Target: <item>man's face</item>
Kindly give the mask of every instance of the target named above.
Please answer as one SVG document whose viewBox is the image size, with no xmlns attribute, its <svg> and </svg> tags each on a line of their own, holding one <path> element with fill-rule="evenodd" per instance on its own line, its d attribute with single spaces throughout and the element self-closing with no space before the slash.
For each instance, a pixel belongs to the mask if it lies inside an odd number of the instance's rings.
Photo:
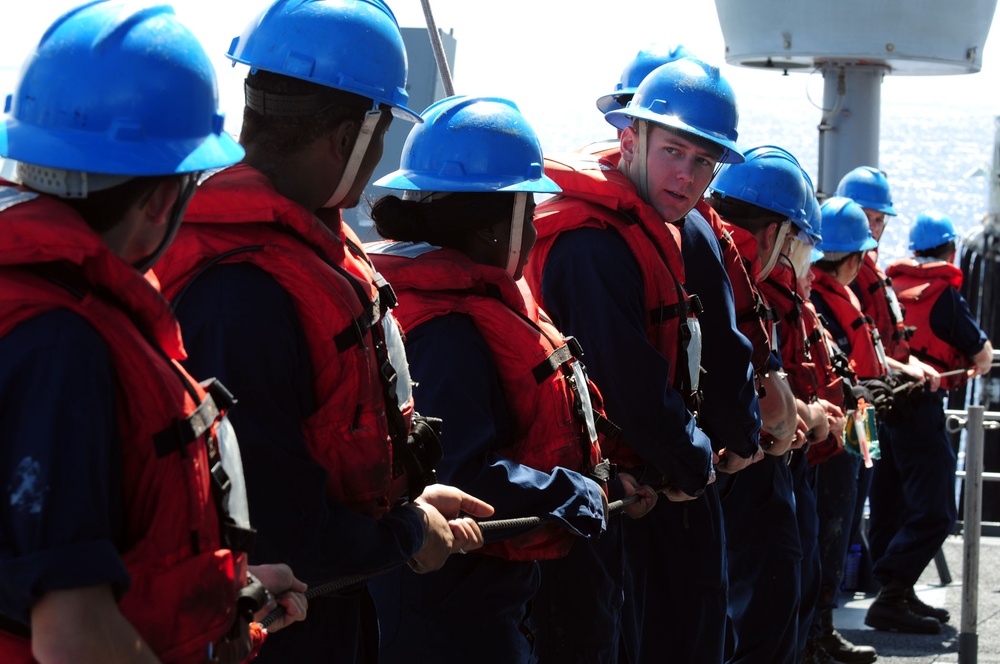
<svg viewBox="0 0 1000 664">
<path fill-rule="evenodd" d="M 660 215 L 665 222 L 672 223 L 681 219 L 697 204 L 713 177 L 718 157 L 717 153 L 694 144 L 680 135 L 650 123 L 646 153 L 647 181 L 648 192 L 647 201 Z M 634 160 L 639 138 L 634 129 L 630 127 L 624 131 L 622 138 L 623 158 Z M 637 177 L 638 170 L 635 164 L 629 164 L 630 177 Z"/>
<path fill-rule="evenodd" d="M 884 231 L 885 227 L 886 216 L 884 212 L 880 212 L 869 208 L 863 208 L 864 211 L 868 219 L 872 236 L 877 242 L 880 241 L 881 236 Z"/>
</svg>

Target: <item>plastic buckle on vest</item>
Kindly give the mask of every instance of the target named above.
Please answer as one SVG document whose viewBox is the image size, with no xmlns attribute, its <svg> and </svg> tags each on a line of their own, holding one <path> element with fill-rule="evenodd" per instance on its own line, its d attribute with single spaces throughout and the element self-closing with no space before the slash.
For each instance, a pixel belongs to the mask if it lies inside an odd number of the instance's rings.
<svg viewBox="0 0 1000 664">
<path fill-rule="evenodd" d="M 211 391 L 202 402 L 187 418 L 174 420 L 167 428 L 153 436 L 154 447 L 158 458 L 162 458 L 182 450 L 190 443 L 204 435 L 215 423 L 222 414 L 216 405 Z"/>
<path fill-rule="evenodd" d="M 398 299 L 391 285 L 384 278 L 379 272 L 374 273 L 374 280 L 378 290 L 378 297 L 384 305 L 385 311 L 396 307 L 398 303 Z"/>
<path fill-rule="evenodd" d="M 438 418 L 426 417 L 414 413 L 411 430 L 407 440 L 404 460 L 409 484 L 409 496 L 412 501 L 421 494 L 425 487 L 436 482 L 435 466 L 443 457 L 443 450 L 439 438 L 441 431 L 442 420 Z"/>
<path fill-rule="evenodd" d="M 338 352 L 344 352 L 355 345 L 364 346 L 365 335 L 381 320 L 380 299 L 378 294 L 374 301 L 369 303 L 361 314 L 350 323 L 339 333 L 333 339 Z"/>
<path fill-rule="evenodd" d="M 239 402 L 235 397 L 224 385 L 221 381 L 216 378 L 211 378 L 199 383 L 202 387 L 213 399 L 219 410 L 226 411 L 230 409 Z"/>
<path fill-rule="evenodd" d="M 605 459 L 589 469 L 586 475 L 599 483 L 606 483 L 617 476 L 617 465 L 612 463 L 609 460 Z"/>
<path fill-rule="evenodd" d="M 535 379 L 537 384 L 541 384 L 560 368 L 559 367 L 567 363 L 575 357 L 573 350 L 569 344 L 557 348 L 551 353 L 545 359 L 532 369 L 532 374 Z"/>
<path fill-rule="evenodd" d="M 253 550 L 256 537 L 256 529 L 250 528 L 241 528 L 229 519 L 220 526 L 222 545 L 226 548 L 232 551 L 249 553 Z"/>
<path fill-rule="evenodd" d="M 566 344 L 569 348 L 574 358 L 581 359 L 584 354 L 581 344 L 577 338 L 573 336 L 567 336 L 565 339 Z"/>
</svg>

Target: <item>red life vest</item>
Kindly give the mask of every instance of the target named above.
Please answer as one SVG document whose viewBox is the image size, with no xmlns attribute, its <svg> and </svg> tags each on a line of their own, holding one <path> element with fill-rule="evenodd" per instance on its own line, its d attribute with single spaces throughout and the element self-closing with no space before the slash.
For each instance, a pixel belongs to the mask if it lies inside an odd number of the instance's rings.
<svg viewBox="0 0 1000 664">
<path fill-rule="evenodd" d="M 817 268 L 812 267 L 815 278 L 812 288 L 822 299 L 829 308 L 836 321 L 847 335 L 851 350 L 849 355 L 852 368 L 859 378 L 878 378 L 886 375 L 886 370 L 879 358 L 873 337 L 874 327 L 870 318 L 861 313 L 859 300 L 850 289 L 842 285 L 832 276 Z"/>
<path fill-rule="evenodd" d="M 951 263 L 940 261 L 921 263 L 909 258 L 894 262 L 887 270 L 892 280 L 892 285 L 901 302 L 906 308 L 907 320 L 915 329 L 910 340 L 910 350 L 913 355 L 942 372 L 972 367 L 967 357 L 957 349 L 935 335 L 930 326 L 931 311 L 943 291 L 948 288 L 960 289 L 963 281 L 962 270 Z M 960 375 L 941 378 L 941 389 L 953 389 L 962 385 L 968 380 L 967 376 Z"/>
<path fill-rule="evenodd" d="M 671 384 L 692 403 L 693 398 L 686 346 L 687 322 L 682 329 L 681 319 L 696 317 L 701 305 L 696 296 L 689 297 L 683 286 L 684 275 L 679 232 L 673 225 L 665 223 L 654 209 L 641 200 L 633 185 L 608 159 L 574 154 L 563 161 L 545 160 L 545 173 L 562 187 L 562 193 L 538 205 L 534 219 L 538 237 L 523 276 L 542 309 L 546 308 L 542 295 L 542 276 L 548 254 L 560 233 L 581 228 L 613 229 L 623 238 L 638 263 L 644 284 L 644 306 L 647 312 L 646 332 L 649 343 L 669 361 Z M 614 461 L 630 467 L 642 464 L 641 458 L 628 448 L 624 436 L 615 440 L 604 452 Z M 693 357 L 690 362 L 697 371 L 699 361 Z"/>
<path fill-rule="evenodd" d="M 836 374 L 832 366 L 828 344 L 832 343 L 811 302 L 805 301 L 798 295 L 793 270 L 778 262 L 760 286 L 762 291 L 777 310 L 780 322 L 778 328 L 783 367 L 788 377 L 794 395 L 808 404 L 820 397 L 840 407 L 845 405 L 843 378 Z M 807 449 L 807 457 L 810 465 L 815 465 L 844 451 L 830 435 L 826 440 L 812 442 Z"/>
<path fill-rule="evenodd" d="M 772 348 L 772 337 L 776 315 L 763 295 L 758 283 L 760 264 L 757 254 L 757 242 L 751 233 L 720 218 L 713 208 L 702 199 L 695 208 L 704 215 L 703 209 L 709 209 L 718 221 L 709 220 L 723 249 L 724 266 L 733 289 L 735 314 L 738 329 L 753 345 L 752 363 L 756 372 L 761 373 L 765 371 Z"/>
<path fill-rule="evenodd" d="M 794 287 L 794 273 L 786 266 L 778 262 L 765 280 L 759 284 L 760 289 L 775 308 L 781 323 L 778 327 L 780 349 L 784 369 L 788 376 L 793 393 L 808 404 L 818 398 L 822 398 L 841 406 L 843 401 L 842 379 L 833 372 L 821 322 L 811 304 L 803 301 Z"/>
<path fill-rule="evenodd" d="M 559 466 L 588 475 L 602 460 L 595 424 L 591 441 L 582 410 L 587 399 L 581 399 L 578 389 L 587 390 L 586 396 L 592 395 L 600 416 L 600 397 L 592 383 L 578 385 L 584 374 L 573 372 L 579 353 L 545 317 L 530 298 L 526 302 L 520 289 L 503 269 L 477 264 L 459 252 L 421 243 L 383 242 L 367 246 L 374 263 L 399 292 L 400 302 L 394 313 L 406 333 L 430 319 L 453 313 L 468 314 L 491 350 L 510 416 L 512 446 L 498 451 L 501 455 L 523 465 L 548 473 Z M 543 560 L 565 556 L 575 537 L 559 526 L 548 525 L 512 539 L 485 546 L 482 552 L 514 560 Z"/>
<path fill-rule="evenodd" d="M 265 174 L 243 163 L 219 172 L 205 181 L 190 203 L 177 237 L 156 268 L 168 299 L 172 300 L 203 270 L 215 264 L 250 263 L 267 272 L 291 296 L 304 331 L 314 372 L 315 412 L 303 421 L 303 434 L 312 457 L 329 474 L 328 495 L 358 511 L 378 518 L 407 490 L 399 452 L 395 459 L 387 415 L 389 408 L 380 370 L 385 360 L 376 353 L 376 346 L 384 347 L 383 316 L 387 314 L 391 292 L 370 265 L 353 233 L 337 217 L 328 225 L 301 206 L 279 194 Z M 400 405 L 406 417 L 412 414 L 412 400 Z"/>
<path fill-rule="evenodd" d="M 213 494 L 213 471 L 218 473 L 218 444 L 215 427 L 220 415 L 213 400 L 176 362 L 185 357 L 178 326 L 166 301 L 159 295 L 154 279 L 147 280 L 112 252 L 73 210 L 56 199 L 21 191 L 5 183 L 0 190 L 0 221 L 5 231 L 0 237 L 0 337 L 19 324 L 56 309 L 68 309 L 86 320 L 105 340 L 115 371 L 115 395 L 121 439 L 124 534 L 119 553 L 131 577 L 131 586 L 118 604 L 121 612 L 163 662 L 204 662 L 209 645 L 223 639 L 235 623 L 236 593 L 246 580 L 245 555 L 222 548 L 221 506 Z M 32 662 L 29 640 L 0 631 L 0 663 Z"/>
<path fill-rule="evenodd" d="M 863 263 L 856 280 L 860 293 L 859 300 L 862 310 L 872 317 L 888 356 L 906 363 L 909 354 L 908 331 L 904 325 L 903 312 L 893 290 L 891 281 L 876 263 L 877 252 L 873 250 L 865 253 Z"/>
</svg>

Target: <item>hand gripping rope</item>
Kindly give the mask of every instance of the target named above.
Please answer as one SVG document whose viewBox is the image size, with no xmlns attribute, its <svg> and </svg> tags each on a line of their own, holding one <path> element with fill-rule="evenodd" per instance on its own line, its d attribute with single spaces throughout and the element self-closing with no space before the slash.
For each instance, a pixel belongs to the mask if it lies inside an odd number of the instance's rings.
<svg viewBox="0 0 1000 664">
<path fill-rule="evenodd" d="M 364 583 L 401 565 L 401 564 L 348 576 L 313 587 L 304 593 L 307 600 L 344 590 Z M 524 517 L 481 521 L 477 523 L 483 533 L 500 530 L 538 526 L 546 523 L 541 517 Z M 609 503 L 606 514 L 609 517 L 638 500 L 640 495 L 635 494 L 626 498 Z M 279 606 L 258 623 L 265 629 L 286 613 L 283 607 Z"/>
</svg>

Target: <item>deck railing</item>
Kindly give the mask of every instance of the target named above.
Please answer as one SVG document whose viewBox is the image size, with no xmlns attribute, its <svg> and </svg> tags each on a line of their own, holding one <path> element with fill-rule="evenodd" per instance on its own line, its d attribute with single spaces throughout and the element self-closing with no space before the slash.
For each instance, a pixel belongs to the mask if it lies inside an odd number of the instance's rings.
<svg viewBox="0 0 1000 664">
<path fill-rule="evenodd" d="M 1000 412 L 985 411 L 983 406 L 969 406 L 967 411 L 947 410 L 947 429 L 954 434 L 965 429 L 964 470 L 955 474 L 964 480 L 963 543 L 963 561 L 961 619 L 959 639 L 959 663 L 964 664 L 976 664 L 978 647 L 978 594 L 983 481 L 1000 481 L 1000 473 L 983 473 L 983 451 L 986 429 L 1000 429 Z"/>
</svg>

